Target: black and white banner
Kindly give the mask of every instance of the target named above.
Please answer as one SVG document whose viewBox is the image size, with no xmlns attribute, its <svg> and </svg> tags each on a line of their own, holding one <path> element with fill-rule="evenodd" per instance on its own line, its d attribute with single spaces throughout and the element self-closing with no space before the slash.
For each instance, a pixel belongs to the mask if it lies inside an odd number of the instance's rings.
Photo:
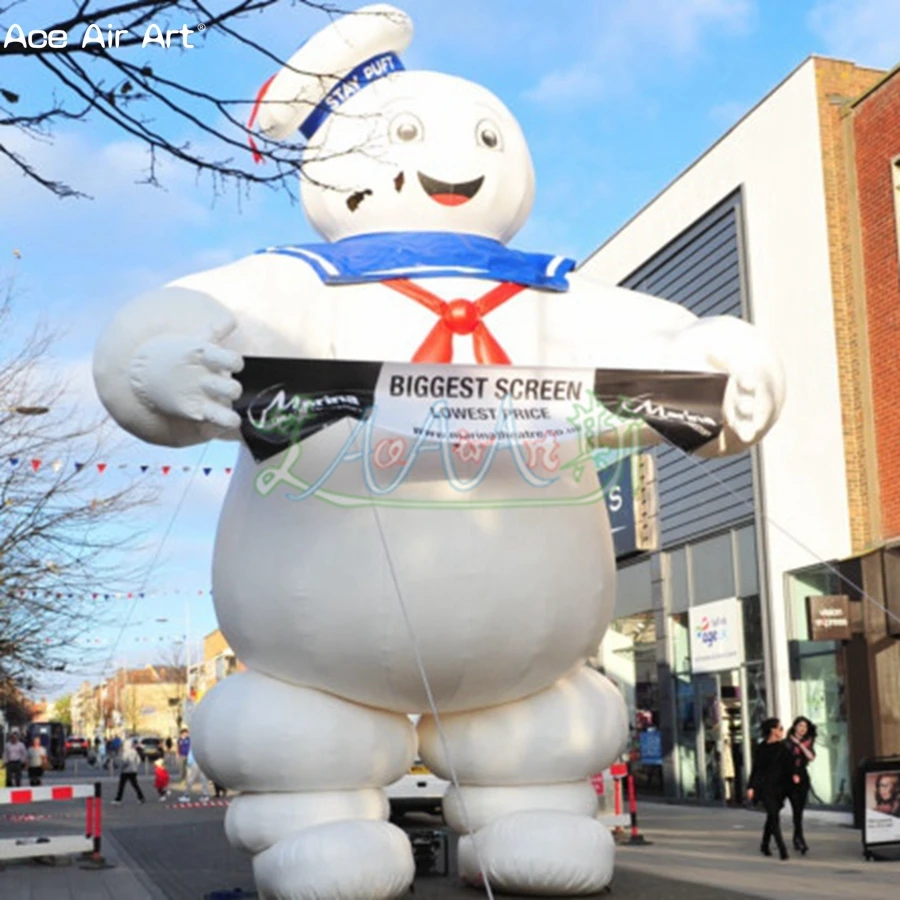
<svg viewBox="0 0 900 900">
<path fill-rule="evenodd" d="M 242 434 L 256 461 L 262 461 L 344 419 L 370 420 L 373 426 L 404 437 L 438 443 L 455 443 L 462 439 L 486 442 L 522 442 L 551 436 L 561 443 L 572 440 L 602 443 L 604 433 L 646 424 L 657 436 L 689 452 L 716 438 L 723 428 L 721 406 L 728 377 L 724 374 L 509 366 L 449 365 L 247 357 L 239 378 L 244 390 L 234 407 L 242 417 Z"/>
</svg>

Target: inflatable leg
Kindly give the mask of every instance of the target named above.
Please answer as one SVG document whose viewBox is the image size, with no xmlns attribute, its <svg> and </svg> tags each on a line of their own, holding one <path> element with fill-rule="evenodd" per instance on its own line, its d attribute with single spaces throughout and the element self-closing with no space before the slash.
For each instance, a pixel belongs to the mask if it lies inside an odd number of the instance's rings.
<svg viewBox="0 0 900 900">
<path fill-rule="evenodd" d="M 196 757 L 202 769 L 216 781 L 243 793 L 229 806 L 225 830 L 232 846 L 253 854 L 254 873 L 261 899 L 276 900 L 389 900 L 409 890 L 415 867 L 406 834 L 388 822 L 388 806 L 382 787 L 406 773 L 415 753 L 415 735 L 406 716 L 365 707 L 316 690 L 296 686 L 253 672 L 245 672 L 225 679 L 205 696 L 191 722 Z"/>
<path fill-rule="evenodd" d="M 609 831 L 596 820 L 597 800 L 588 777 L 602 771 L 619 756 L 627 738 L 627 711 L 619 692 L 605 677 L 583 666 L 544 691 L 516 703 L 442 716 L 441 723 L 461 789 L 450 788 L 443 807 L 449 825 L 462 834 L 459 846 L 459 874 L 471 884 L 481 885 L 484 871 L 494 888 L 505 892 L 567 896 L 597 893 L 612 879 L 614 847 Z M 434 720 L 425 716 L 419 724 L 420 755 L 434 772 L 449 780 L 451 774 Z"/>
</svg>

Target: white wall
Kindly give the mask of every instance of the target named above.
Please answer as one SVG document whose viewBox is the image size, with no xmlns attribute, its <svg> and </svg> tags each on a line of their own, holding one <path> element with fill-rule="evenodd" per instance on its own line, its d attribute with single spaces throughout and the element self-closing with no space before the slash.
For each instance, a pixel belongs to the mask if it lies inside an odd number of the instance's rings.
<svg viewBox="0 0 900 900">
<path fill-rule="evenodd" d="M 811 58 L 585 262 L 583 269 L 612 284 L 622 280 L 709 209 L 739 187 L 743 187 L 745 234 L 752 318 L 780 353 L 786 370 L 788 396 L 780 421 L 761 445 L 768 559 L 769 613 L 774 635 L 775 715 L 790 715 L 784 572 L 825 560 L 847 557 L 851 550 L 842 423 L 834 328 L 814 63 Z"/>
</svg>

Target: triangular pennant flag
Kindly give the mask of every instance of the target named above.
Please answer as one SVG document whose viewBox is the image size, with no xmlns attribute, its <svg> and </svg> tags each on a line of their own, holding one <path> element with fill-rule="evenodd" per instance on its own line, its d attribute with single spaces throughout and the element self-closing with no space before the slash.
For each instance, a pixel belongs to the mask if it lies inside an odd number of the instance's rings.
<svg viewBox="0 0 900 900">
<path fill-rule="evenodd" d="M 213 468 L 209 467 L 203 467 L 203 472 L 205 476 L 209 476 Z"/>
<path fill-rule="evenodd" d="M 93 593 L 92 596 L 92 598 L 96 600 L 98 597 L 99 596 L 98 593 Z"/>
<path fill-rule="evenodd" d="M 13 467 L 17 466 L 19 462 L 19 458 L 10 458 L 9 462 Z"/>
<path fill-rule="evenodd" d="M 97 469 L 100 474 L 104 474 L 103 473 L 107 467 L 107 463 L 97 463 Z"/>
<path fill-rule="evenodd" d="M 164 475 L 168 475 L 171 470 L 171 466 L 167 465 L 164 465 L 160 468 L 162 468 L 162 472 Z"/>
<path fill-rule="evenodd" d="M 226 475 L 230 475 L 232 472 L 232 468 L 230 467 L 226 467 L 225 470 Z"/>
<path fill-rule="evenodd" d="M 192 467 L 190 466 L 182 466 L 182 471 L 186 473 L 188 473 L 192 471 Z"/>
<path fill-rule="evenodd" d="M 31 464 L 33 471 L 36 472 L 40 469 L 43 460 L 37 459 L 32 459 Z"/>
<path fill-rule="evenodd" d="M 52 464 L 52 468 L 55 473 L 61 470 L 62 464 L 62 460 L 55 460 Z"/>
<path fill-rule="evenodd" d="M 79 462 L 75 462 L 74 465 L 76 472 L 80 472 L 83 468 L 84 467 L 84 463 Z"/>
<path fill-rule="evenodd" d="M 140 469 L 142 473 L 146 473 L 148 471 L 149 467 L 148 465 L 142 465 L 141 464 Z"/>
<path fill-rule="evenodd" d="M 118 464 L 118 469 L 122 470 L 126 469 L 128 465 L 128 463 L 122 463 Z"/>
</svg>

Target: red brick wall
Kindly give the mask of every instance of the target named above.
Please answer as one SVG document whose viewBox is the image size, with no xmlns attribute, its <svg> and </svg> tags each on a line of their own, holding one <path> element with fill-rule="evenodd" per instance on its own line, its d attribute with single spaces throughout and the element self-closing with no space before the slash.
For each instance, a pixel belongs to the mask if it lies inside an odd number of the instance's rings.
<svg viewBox="0 0 900 900">
<path fill-rule="evenodd" d="M 862 237 L 864 275 L 881 506 L 883 537 L 888 540 L 900 535 L 900 382 L 900 253 L 895 214 L 891 159 L 900 154 L 900 77 L 900 72 L 886 80 L 856 104 L 854 110 L 855 157 Z"/>
</svg>

